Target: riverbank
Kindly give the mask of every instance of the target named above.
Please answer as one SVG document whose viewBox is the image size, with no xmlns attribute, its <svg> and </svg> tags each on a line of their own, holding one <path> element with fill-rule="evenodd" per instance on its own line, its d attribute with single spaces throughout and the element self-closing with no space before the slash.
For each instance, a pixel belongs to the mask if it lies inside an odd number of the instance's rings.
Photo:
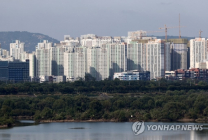
<svg viewBox="0 0 208 140">
<path fill-rule="evenodd" d="M 69 120 L 40 120 L 39 123 L 54 123 L 58 122 L 56 123 L 61 122 L 121 122 L 116 119 L 107 119 L 109 120 L 104 119 L 100 119 L 92 120 L 93 119 L 87 120 L 76 120 L 73 119 Z M 208 121 L 204 119 L 192 119 L 182 118 L 184 119 L 179 119 L 176 121 L 174 121 L 174 122 L 188 123 L 192 122 L 193 123 L 208 123 Z M 169 119 L 164 119 L 162 120 L 149 120 L 144 122 L 173 122 L 173 121 L 167 120 Z M 12 126 L 6 125 L 0 125 L 0 129 L 3 128 L 8 128 L 14 126 L 16 126 L 16 124 L 12 124 Z M 130 121 L 125 121 L 128 122 L 135 122 L 140 120 L 128 120 Z M 27 119 L 30 120 L 32 120 L 28 118 L 33 118 L 28 116 Z M 16 117 L 19 118 L 24 118 L 25 120 L 25 117 Z M 20 124 L 19 126 L 21 126 Z"/>
<path fill-rule="evenodd" d="M 41 120 L 38 122 L 43 123 L 58 122 L 121 122 L 116 119 L 111 119 L 105 120 L 107 119 L 103 119 L 91 120 L 93 119 L 87 120 L 75 120 L 71 119 L 73 120 Z M 198 122 L 202 123 L 203 122 L 201 119 L 200 121 L 197 119 L 189 119 L 185 118 L 183 119 L 177 119 L 179 120 L 173 122 L 183 122 L 186 123 L 191 122 L 195 122 L 199 123 Z M 174 121 L 171 121 L 167 119 L 166 120 L 165 119 L 161 120 L 149 120 L 144 122 L 172 122 Z M 130 121 L 125 121 L 128 122 L 135 122 L 139 120 L 128 120 Z M 204 119 L 204 122 L 208 122 L 206 121 Z"/>
<path fill-rule="evenodd" d="M 8 124 L 6 125 L 0 125 L 0 129 L 3 128 L 9 128 L 15 126 L 17 124 Z"/>
<path fill-rule="evenodd" d="M 8 128 L 8 125 L 0 125 L 0 128 Z"/>
</svg>

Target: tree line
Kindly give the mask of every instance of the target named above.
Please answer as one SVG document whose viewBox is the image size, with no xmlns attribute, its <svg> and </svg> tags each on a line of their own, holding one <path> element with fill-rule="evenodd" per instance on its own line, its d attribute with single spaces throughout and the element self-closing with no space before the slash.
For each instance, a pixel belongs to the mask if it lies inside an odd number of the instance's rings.
<svg viewBox="0 0 208 140">
<path fill-rule="evenodd" d="M 162 121 L 166 120 L 171 121 L 176 121 L 179 119 L 187 118 L 190 119 L 206 119 L 208 116 L 208 93 L 203 91 L 198 92 L 194 90 L 187 92 L 183 90 L 168 91 L 163 94 L 143 94 L 139 96 L 116 96 L 106 99 L 101 100 L 97 98 L 88 97 L 84 95 L 63 95 L 59 96 L 55 95 L 43 95 L 35 97 L 26 97 L 22 98 L 14 97 L 10 98 L 6 97 L 0 98 L 0 124 L 6 124 L 13 123 L 15 117 L 20 116 L 32 116 L 36 121 L 47 120 L 96 120 L 100 119 L 108 121 L 110 120 L 119 121 L 132 121 L 145 120 L 143 121 L 154 120 Z"/>
<path fill-rule="evenodd" d="M 29 94 L 27 95 L 34 94 L 54 94 L 58 93 L 65 94 L 79 94 L 83 93 L 89 94 L 101 92 L 112 93 L 141 93 L 158 92 L 162 92 L 178 90 L 183 90 L 187 91 L 192 90 L 204 90 L 204 91 L 208 90 L 208 85 L 207 81 L 188 80 L 180 81 L 168 81 L 164 79 L 162 79 L 158 81 L 121 81 L 117 79 L 115 80 L 110 80 L 96 81 L 92 80 L 86 81 L 81 80 L 73 82 L 51 83 L 30 83 L 32 82 L 24 83 L 10 83 L 0 82 L 0 95 L 21 94 Z"/>
</svg>

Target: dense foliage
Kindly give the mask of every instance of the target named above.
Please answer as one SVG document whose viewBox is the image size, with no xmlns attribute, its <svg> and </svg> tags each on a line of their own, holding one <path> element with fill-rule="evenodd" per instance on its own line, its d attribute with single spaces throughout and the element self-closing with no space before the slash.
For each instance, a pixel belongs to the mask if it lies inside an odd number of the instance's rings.
<svg viewBox="0 0 208 140">
<path fill-rule="evenodd" d="M 86 93 L 87 95 L 100 92 L 112 93 L 143 93 L 162 92 L 178 90 L 183 90 L 188 92 L 190 90 L 208 90 L 208 83 L 205 81 L 190 80 L 182 81 L 168 81 L 164 79 L 162 79 L 158 81 L 121 81 L 117 79 L 115 80 L 94 81 L 89 79 L 89 81 L 81 81 L 83 80 L 73 82 L 57 83 L 19 83 L 14 84 L 6 82 L 1 82 L 0 85 L 0 95 L 19 94 L 29 94 L 27 95 L 34 94 L 61 94 L 59 93 L 66 94 L 84 94 Z"/>
<path fill-rule="evenodd" d="M 0 125 L 5 124 L 10 124 L 14 122 L 13 118 L 17 118 L 17 116 L 32 116 L 36 121 L 45 120 L 87 120 L 91 119 L 98 120 L 96 119 L 119 121 L 150 120 L 157 120 L 161 121 L 165 120 L 174 121 L 184 118 L 195 119 L 206 119 L 208 116 L 208 84 L 204 81 L 194 81 L 190 80 L 184 81 L 167 81 L 162 79 L 159 81 L 134 81 L 128 82 L 116 80 L 112 81 L 107 80 L 101 81 L 78 81 L 69 83 L 61 83 L 57 84 L 53 83 L 45 83 L 41 84 L 37 83 L 15 83 L 17 84 L 1 82 L 0 85 Z"/>
<path fill-rule="evenodd" d="M 15 118 L 17 116 L 33 116 L 35 120 L 66 120 L 64 119 L 73 120 L 87 120 L 92 119 L 96 120 L 98 119 L 119 121 L 142 120 L 164 120 L 175 121 L 182 118 L 189 118 L 191 119 L 204 118 L 208 117 L 208 94 L 204 92 L 197 93 L 195 90 L 187 92 L 183 91 L 168 91 L 164 94 L 143 94 L 136 96 L 118 96 L 110 97 L 107 99 L 102 99 L 102 100 L 97 97 L 89 97 L 82 95 L 63 95 L 59 96 L 49 95 L 34 97 L 26 97 L 22 98 L 16 97 L 5 97 L 0 99 L 0 113 L 1 119 L 4 118 L 10 119 L 11 117 Z"/>
</svg>

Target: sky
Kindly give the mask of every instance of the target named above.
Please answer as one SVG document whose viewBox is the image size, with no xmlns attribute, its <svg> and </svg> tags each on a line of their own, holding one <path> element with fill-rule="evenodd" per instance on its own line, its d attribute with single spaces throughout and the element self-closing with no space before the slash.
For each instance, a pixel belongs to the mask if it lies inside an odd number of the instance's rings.
<svg viewBox="0 0 208 140">
<path fill-rule="evenodd" d="M 202 37 L 208 37 L 208 25 L 207 10 L 208 0 L 136 0 L 0 0 L 0 31 L 25 31 L 45 34 L 62 41 L 65 35 L 69 35 L 73 37 L 77 37 L 84 34 L 95 34 L 99 36 L 127 36 L 128 31 L 144 30 L 147 31 L 159 31 L 159 28 L 164 26 L 165 24 L 169 27 L 177 27 L 179 24 L 179 12 L 181 16 L 181 26 L 186 26 L 181 28 L 181 32 L 182 36 L 195 37 L 199 37 L 199 30 L 202 29 Z M 179 32 L 178 28 L 168 29 L 168 35 L 173 35 L 178 36 Z M 150 33 L 147 35 L 155 35 L 164 36 L 165 32 L 158 32 L 154 33 Z"/>
</svg>

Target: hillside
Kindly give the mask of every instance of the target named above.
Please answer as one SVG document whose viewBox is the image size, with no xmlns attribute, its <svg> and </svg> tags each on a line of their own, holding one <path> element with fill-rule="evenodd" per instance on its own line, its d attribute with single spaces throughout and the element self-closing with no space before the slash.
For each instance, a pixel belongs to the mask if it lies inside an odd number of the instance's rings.
<svg viewBox="0 0 208 140">
<path fill-rule="evenodd" d="M 15 31 L 13 32 L 0 32 L 0 40 L 1 46 L 4 50 L 5 49 L 9 50 L 10 43 L 14 42 L 16 40 L 20 40 L 20 41 L 25 43 L 25 51 L 29 51 L 30 52 L 35 51 L 35 46 L 42 40 L 48 40 L 50 42 L 56 43 L 60 42 L 56 39 L 49 37 L 49 36 L 38 33 L 31 33 L 26 31 L 20 32 L 22 31 Z M 168 36 L 168 39 L 171 39 L 178 38 L 178 36 Z M 163 39 L 166 37 L 164 36 L 154 36 L 157 37 L 159 39 Z M 187 38 L 189 40 L 195 38 L 193 37 L 181 37 L 183 38 Z"/>
<path fill-rule="evenodd" d="M 24 31 L 23 32 L 19 31 L 16 31 L 12 32 L 0 32 L 0 40 L 1 46 L 4 50 L 5 49 L 9 50 L 10 44 L 11 43 L 15 41 L 16 40 L 20 40 L 20 41 L 25 43 L 25 51 L 30 51 L 30 52 L 35 50 L 35 46 L 42 40 L 48 40 L 50 42 L 56 43 L 60 42 L 56 39 L 49 37 L 49 36 L 38 33 L 32 33 Z"/>
</svg>

